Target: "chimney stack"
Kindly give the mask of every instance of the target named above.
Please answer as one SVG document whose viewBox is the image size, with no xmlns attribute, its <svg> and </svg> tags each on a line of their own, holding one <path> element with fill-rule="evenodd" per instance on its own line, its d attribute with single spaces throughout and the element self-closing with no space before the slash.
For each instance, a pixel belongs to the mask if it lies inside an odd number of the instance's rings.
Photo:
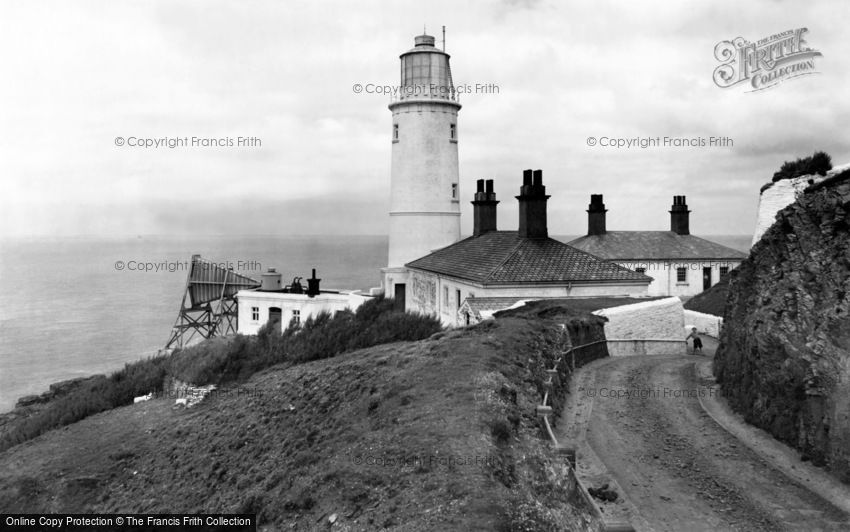
<svg viewBox="0 0 850 532">
<path fill-rule="evenodd" d="M 474 207 L 474 212 L 473 216 L 474 222 L 473 236 L 477 237 L 487 232 L 497 230 L 497 204 L 496 195 L 493 189 L 493 180 L 487 180 L 479 179 L 477 182 L 477 191 L 474 197 L 474 201 L 471 202 Z"/>
<path fill-rule="evenodd" d="M 690 212 L 686 203 L 686 196 L 673 196 L 673 204 L 670 211 L 671 219 L 671 231 L 681 235 L 689 235 L 689 214 Z"/>
<path fill-rule="evenodd" d="M 307 280 L 308 286 L 307 293 L 308 297 L 314 297 L 320 293 L 320 287 L 319 289 L 321 279 L 316 278 L 316 270 L 314 267 L 312 270 L 312 277 Z"/>
<path fill-rule="evenodd" d="M 586 212 L 588 213 L 588 235 L 602 235 L 606 233 L 606 214 L 607 210 L 603 201 L 603 194 L 592 194 L 590 203 Z"/>
<path fill-rule="evenodd" d="M 548 238 L 547 219 L 547 202 L 550 196 L 546 195 L 545 187 L 542 183 L 542 170 L 529 170 L 523 171 L 523 182 L 520 195 L 516 197 L 519 202 L 519 236 L 523 238 Z"/>
</svg>

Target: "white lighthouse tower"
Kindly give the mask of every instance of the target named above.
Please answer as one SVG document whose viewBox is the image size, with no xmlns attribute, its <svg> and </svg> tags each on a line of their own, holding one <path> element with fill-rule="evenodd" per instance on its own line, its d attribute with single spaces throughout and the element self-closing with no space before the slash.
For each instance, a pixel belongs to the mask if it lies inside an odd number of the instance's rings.
<svg viewBox="0 0 850 532">
<path fill-rule="evenodd" d="M 460 239 L 460 224 L 457 115 L 461 106 L 457 101 L 453 84 L 448 53 L 435 47 L 435 37 L 423 34 L 416 37 L 414 48 L 400 55 L 401 67 L 400 91 L 389 106 L 392 113 L 391 206 L 390 215 L 388 265 L 383 271 L 382 284 L 386 295 L 404 301 L 409 277 L 403 265 Z"/>
</svg>

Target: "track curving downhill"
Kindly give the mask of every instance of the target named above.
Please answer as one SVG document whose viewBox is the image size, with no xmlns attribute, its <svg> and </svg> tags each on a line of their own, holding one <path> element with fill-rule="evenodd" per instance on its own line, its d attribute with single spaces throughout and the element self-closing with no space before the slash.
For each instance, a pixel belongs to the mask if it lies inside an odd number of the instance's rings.
<svg viewBox="0 0 850 532">
<path fill-rule="evenodd" d="M 774 445 L 756 438 L 737 439 L 706 413 L 699 400 L 721 402 L 718 387 L 706 376 L 711 361 L 705 357 L 687 355 L 610 358 L 597 361 L 579 370 L 573 379 L 573 398 L 566 408 L 561 436 L 579 446 L 579 474 L 588 486 L 610 483 L 622 497 L 615 503 L 602 503 L 603 511 L 614 520 L 629 520 L 637 530 L 677 531 L 720 530 L 772 531 L 783 530 L 850 530 L 850 490 L 836 482 L 816 482 L 823 473 L 810 465 L 797 461 L 793 474 L 787 474 L 758 447 Z M 832 492 L 809 488 L 828 484 Z"/>
</svg>

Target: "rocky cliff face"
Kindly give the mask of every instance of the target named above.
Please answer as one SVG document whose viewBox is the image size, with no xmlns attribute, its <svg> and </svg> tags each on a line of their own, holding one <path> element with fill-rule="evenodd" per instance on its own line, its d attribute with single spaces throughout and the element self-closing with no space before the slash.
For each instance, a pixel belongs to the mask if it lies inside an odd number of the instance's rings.
<svg viewBox="0 0 850 532">
<path fill-rule="evenodd" d="M 797 447 L 805 457 L 826 466 L 845 482 L 850 482 L 850 214 L 850 172 L 844 172 L 808 188 L 794 203 L 779 212 L 774 223 L 752 249 L 750 257 L 732 275 L 721 340 L 715 359 L 715 373 L 731 406 L 743 414 L 748 421 L 772 433 L 775 437 Z"/>
</svg>

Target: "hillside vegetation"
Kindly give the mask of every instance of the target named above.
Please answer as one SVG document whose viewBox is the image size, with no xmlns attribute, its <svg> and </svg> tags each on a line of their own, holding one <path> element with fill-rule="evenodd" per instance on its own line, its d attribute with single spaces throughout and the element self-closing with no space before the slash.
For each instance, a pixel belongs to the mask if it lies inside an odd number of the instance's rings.
<svg viewBox="0 0 850 532">
<path fill-rule="evenodd" d="M 259 371 L 243 382 L 244 368 L 263 365 L 264 356 L 245 357 L 257 363 L 228 364 L 215 350 L 228 349 L 218 342 L 183 352 L 176 370 L 200 376 L 206 367 L 228 368 L 210 375 L 230 375 L 234 379 L 192 409 L 175 408 L 172 400 L 162 398 L 103 412 L 0 453 L 0 512 L 242 512 L 258 514 L 263 530 L 593 530 L 593 525 L 573 487 L 566 485 L 566 465 L 544 439 L 535 411 L 544 390 L 545 368 L 551 368 L 565 341 L 559 322 L 589 338 L 602 338 L 602 318 L 551 308 L 483 323 L 470 328 L 433 334 L 426 340 L 385 344 L 325 358 L 316 350 L 314 360 L 296 364 L 287 361 Z M 258 346 L 290 345 L 298 335 L 258 336 Z M 553 390 L 556 413 L 567 391 L 563 374 Z M 387 338 L 388 325 L 374 328 L 375 338 Z M 348 344 L 351 336 L 342 333 L 333 345 Z M 329 327 L 312 324 L 325 332 L 322 342 L 333 336 Z"/>
<path fill-rule="evenodd" d="M 728 296 L 729 286 L 729 276 L 724 276 L 714 285 L 686 301 L 683 305 L 685 309 L 691 310 L 720 317 L 723 317 Z"/>
<path fill-rule="evenodd" d="M 824 152 L 819 151 L 810 156 L 799 158 L 794 161 L 785 161 L 779 170 L 773 174 L 772 183 L 784 179 L 789 179 L 805 175 L 816 175 L 824 176 L 828 171 L 832 169 L 831 157 Z"/>
<path fill-rule="evenodd" d="M 133 398 L 150 393 L 161 394 L 167 377 L 199 385 L 224 385 L 244 382 L 258 371 L 276 364 L 294 364 L 334 356 L 345 351 L 402 340 L 416 340 L 428 337 L 442 328 L 439 321 L 432 317 L 394 311 L 393 302 L 379 297 L 366 302 L 356 312 L 342 311 L 335 314 L 322 313 L 305 321 L 302 327 L 292 323 L 282 334 L 263 328 L 257 336 L 242 336 L 219 338 L 176 352 L 170 356 L 157 356 L 135 362 L 108 376 L 97 376 L 79 381 L 45 402 L 17 410 L 3 416 L 4 423 L 0 424 L 0 451 L 33 438 L 49 430 L 76 422 L 94 414 L 133 403 Z"/>
</svg>

